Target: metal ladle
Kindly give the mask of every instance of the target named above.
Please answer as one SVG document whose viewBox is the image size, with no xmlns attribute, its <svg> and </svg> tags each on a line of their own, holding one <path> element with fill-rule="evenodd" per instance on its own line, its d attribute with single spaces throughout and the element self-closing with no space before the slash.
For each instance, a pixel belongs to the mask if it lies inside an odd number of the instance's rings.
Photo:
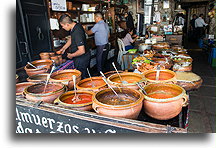
<svg viewBox="0 0 216 148">
<path fill-rule="evenodd" d="M 47 79 L 45 84 L 44 91 L 45 92 L 47 85 L 49 81 L 50 77 L 52 73 L 55 68 L 53 65 L 52 68 L 49 74 L 48 76 L 47 74 Z"/>
<path fill-rule="evenodd" d="M 74 91 L 75 94 L 72 100 L 74 102 L 81 100 L 77 94 L 76 85 L 76 76 L 75 75 L 71 76 L 73 77 Z"/>
<path fill-rule="evenodd" d="M 36 69 L 38 68 L 29 62 L 26 63 L 28 64 L 34 68 Z"/>
<path fill-rule="evenodd" d="M 112 64 L 118 75 L 122 84 L 127 84 L 128 82 L 127 81 L 123 81 L 123 80 L 118 71 L 113 61 Z"/>
<path fill-rule="evenodd" d="M 88 68 L 87 67 L 87 71 L 90 78 L 91 79 L 92 87 L 96 87 L 95 86 L 94 84 L 91 76 Z"/>
<path fill-rule="evenodd" d="M 156 75 L 156 80 L 158 81 L 159 80 L 160 72 L 160 65 L 157 66 Z"/>
</svg>

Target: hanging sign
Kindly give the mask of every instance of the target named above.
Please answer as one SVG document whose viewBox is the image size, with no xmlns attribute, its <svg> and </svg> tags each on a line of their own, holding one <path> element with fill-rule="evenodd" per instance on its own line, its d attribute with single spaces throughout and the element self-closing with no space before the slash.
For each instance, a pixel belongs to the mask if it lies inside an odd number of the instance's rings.
<svg viewBox="0 0 216 148">
<path fill-rule="evenodd" d="M 67 11 L 66 2 L 66 0 L 51 0 L 52 10 L 55 11 Z"/>
</svg>

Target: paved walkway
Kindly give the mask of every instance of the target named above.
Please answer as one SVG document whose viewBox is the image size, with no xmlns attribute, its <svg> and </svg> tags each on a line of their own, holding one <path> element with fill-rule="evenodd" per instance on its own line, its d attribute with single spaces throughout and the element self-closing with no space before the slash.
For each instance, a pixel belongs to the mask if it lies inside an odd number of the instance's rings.
<svg viewBox="0 0 216 148">
<path fill-rule="evenodd" d="M 215 68 L 211 67 L 211 65 L 206 61 L 208 61 L 208 57 L 206 53 L 200 49 L 192 49 L 188 51 L 190 52 L 189 53 L 193 59 L 193 69 L 192 71 L 197 74 L 203 79 L 203 83 L 202 85 L 198 90 L 190 92 L 190 104 L 189 125 L 188 132 L 191 133 L 209 133 L 216 132 L 216 121 L 215 123 L 216 115 L 216 88 L 215 84 L 216 76 L 216 72 Z"/>
</svg>

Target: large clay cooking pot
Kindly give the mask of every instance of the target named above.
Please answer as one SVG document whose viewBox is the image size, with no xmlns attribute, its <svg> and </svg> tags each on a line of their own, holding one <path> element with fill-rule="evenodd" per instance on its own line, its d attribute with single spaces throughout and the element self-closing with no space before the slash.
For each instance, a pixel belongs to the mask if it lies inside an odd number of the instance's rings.
<svg viewBox="0 0 216 148">
<path fill-rule="evenodd" d="M 74 88 L 73 80 L 72 76 L 75 75 L 76 77 L 76 83 L 78 83 L 81 79 L 81 72 L 79 70 L 73 69 L 68 69 L 66 70 L 60 70 L 55 72 L 51 74 L 50 79 L 51 77 L 50 81 L 53 82 L 60 82 L 67 86 L 69 90 L 70 90 Z"/>
<path fill-rule="evenodd" d="M 22 95 L 25 88 L 29 86 L 36 84 L 32 82 L 23 82 L 21 83 L 17 83 L 16 86 L 16 95 Z"/>
<path fill-rule="evenodd" d="M 37 60 L 30 63 L 37 67 L 37 69 L 33 67 L 28 64 L 23 68 L 25 69 L 28 76 L 31 76 L 37 74 L 45 73 L 49 71 L 51 67 L 53 62 L 51 61 L 53 60 Z"/>
<path fill-rule="evenodd" d="M 76 94 L 77 94 L 78 98 L 74 98 L 75 92 L 73 91 L 69 91 L 63 94 L 57 98 L 54 102 L 54 103 L 64 107 L 73 109 L 89 111 L 90 110 L 92 110 L 92 100 L 93 96 L 95 93 L 91 91 L 86 91 L 78 90 Z"/>
<path fill-rule="evenodd" d="M 129 72 L 122 72 L 124 73 L 120 73 L 120 75 L 122 79 L 123 82 L 121 82 L 121 79 L 120 79 L 118 74 L 114 74 L 108 77 L 107 80 L 110 85 L 114 87 L 125 87 L 133 89 L 139 89 L 139 87 L 135 84 L 138 82 L 142 85 L 143 85 L 144 79 L 142 75 L 137 73 Z"/>
<path fill-rule="evenodd" d="M 28 100 L 36 102 L 41 101 L 48 103 L 53 103 L 53 101 L 67 90 L 66 86 L 64 84 L 60 83 L 48 83 L 47 87 L 46 88 L 44 92 L 45 84 L 43 83 L 37 83 L 37 84 L 29 86 L 30 87 L 25 88 L 24 93 L 25 98 Z"/>
<path fill-rule="evenodd" d="M 137 90 L 126 88 L 114 88 L 114 89 L 118 94 L 120 97 L 120 99 L 113 93 L 111 89 L 105 89 L 100 91 L 95 94 L 93 98 L 93 102 L 92 106 L 96 113 L 113 117 L 121 117 L 125 118 L 136 119 L 138 116 L 142 108 L 143 97 L 144 97 L 142 93 Z"/>
<path fill-rule="evenodd" d="M 156 63 L 160 64 L 160 65 L 165 67 L 165 69 L 170 69 L 173 65 L 172 60 L 169 58 L 157 58 L 153 57 L 152 60 Z"/>
<path fill-rule="evenodd" d="M 102 78 L 103 77 L 92 77 L 92 81 L 91 82 L 91 78 L 87 78 L 82 80 L 79 82 L 78 82 L 76 86 L 78 90 L 92 91 L 96 92 L 105 88 L 107 88 L 106 84 Z"/>
<path fill-rule="evenodd" d="M 175 72 L 174 72 L 170 70 L 160 70 L 159 77 L 158 81 L 157 79 L 156 81 L 156 76 L 157 70 L 149 70 L 143 73 L 144 77 L 144 78 L 147 82 L 148 84 L 151 83 L 176 83 L 176 76 Z"/>
<path fill-rule="evenodd" d="M 159 83 L 155 84 L 150 84 L 144 87 L 145 91 L 146 91 L 147 95 L 144 96 L 144 110 L 146 114 L 153 118 L 160 120 L 167 120 L 173 118 L 179 114 L 181 112 L 182 108 L 183 107 L 187 105 L 188 97 L 186 94 L 185 90 L 181 87 L 177 85 L 173 84 Z"/>
<path fill-rule="evenodd" d="M 32 82 L 39 83 L 47 80 L 47 76 L 50 74 L 46 73 L 42 73 L 44 74 L 39 74 L 33 75 L 27 78 L 27 81 Z"/>
</svg>

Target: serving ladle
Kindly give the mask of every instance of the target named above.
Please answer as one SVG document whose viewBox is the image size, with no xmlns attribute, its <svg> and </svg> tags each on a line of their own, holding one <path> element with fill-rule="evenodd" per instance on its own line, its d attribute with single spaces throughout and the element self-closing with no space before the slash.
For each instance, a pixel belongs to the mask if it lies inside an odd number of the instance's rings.
<svg viewBox="0 0 216 148">
<path fill-rule="evenodd" d="M 75 94 L 72 100 L 72 102 L 76 103 L 74 102 L 79 101 L 81 100 L 77 94 L 76 85 L 76 76 L 74 75 L 71 77 L 73 78 L 74 90 L 74 94 Z"/>
<path fill-rule="evenodd" d="M 157 66 L 156 75 L 156 80 L 158 81 L 159 80 L 160 72 L 160 65 Z"/>
<path fill-rule="evenodd" d="M 123 81 L 123 80 L 118 71 L 113 61 L 112 64 L 118 75 L 122 84 L 127 84 L 128 82 L 127 81 Z"/>
<path fill-rule="evenodd" d="M 87 67 L 87 71 L 91 81 L 92 85 L 92 87 L 96 87 L 95 86 L 94 84 L 91 76 L 88 68 Z"/>
<path fill-rule="evenodd" d="M 52 73 L 55 68 L 53 65 L 52 68 L 50 72 L 47 76 L 47 78 L 44 88 L 44 93 L 46 90 L 46 88 L 49 81 L 50 77 Z"/>
<path fill-rule="evenodd" d="M 36 69 L 38 68 L 29 62 L 26 63 L 28 64 L 34 68 Z"/>
</svg>

